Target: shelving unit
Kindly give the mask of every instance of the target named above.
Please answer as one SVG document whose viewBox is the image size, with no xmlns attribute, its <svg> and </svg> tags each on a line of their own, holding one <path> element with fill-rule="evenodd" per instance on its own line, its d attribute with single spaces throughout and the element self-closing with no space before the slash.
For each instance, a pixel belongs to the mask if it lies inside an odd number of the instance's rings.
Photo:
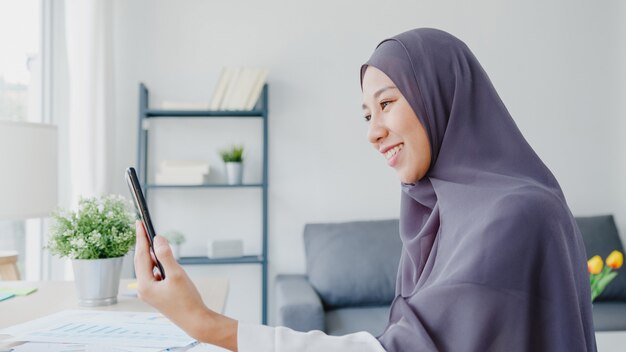
<svg viewBox="0 0 626 352">
<path fill-rule="evenodd" d="M 164 188 L 175 189 L 218 188 L 222 189 L 235 188 L 262 188 L 262 249 L 260 255 L 251 255 L 235 258 L 211 259 L 207 257 L 183 257 L 179 259 L 179 263 L 185 265 L 213 265 L 236 264 L 252 264 L 261 265 L 261 286 L 262 323 L 267 325 L 268 242 L 268 98 L 268 84 L 264 85 L 261 95 L 254 108 L 248 111 L 174 110 L 166 110 L 150 109 L 149 104 L 149 89 L 141 82 L 139 88 L 139 110 L 137 172 L 146 200 L 151 190 Z M 257 183 L 237 185 L 219 184 L 187 185 L 160 185 L 148 183 L 148 149 L 150 120 L 154 120 L 160 118 L 260 118 L 263 122 L 263 146 L 262 183 Z"/>
</svg>

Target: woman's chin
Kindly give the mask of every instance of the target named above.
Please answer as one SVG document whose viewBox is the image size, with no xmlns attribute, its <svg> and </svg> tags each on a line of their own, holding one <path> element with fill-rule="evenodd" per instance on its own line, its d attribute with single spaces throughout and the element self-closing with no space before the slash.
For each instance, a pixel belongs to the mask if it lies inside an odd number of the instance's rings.
<svg viewBox="0 0 626 352">
<path fill-rule="evenodd" d="M 401 182 L 405 184 L 413 184 L 419 181 L 419 179 L 408 177 L 402 177 L 401 175 L 400 180 Z"/>
<path fill-rule="evenodd" d="M 418 182 L 419 180 L 423 178 L 423 175 L 421 178 L 420 175 L 408 175 L 408 174 L 401 171 L 399 171 L 398 174 L 400 179 L 402 183 L 409 184 L 414 184 Z"/>
</svg>

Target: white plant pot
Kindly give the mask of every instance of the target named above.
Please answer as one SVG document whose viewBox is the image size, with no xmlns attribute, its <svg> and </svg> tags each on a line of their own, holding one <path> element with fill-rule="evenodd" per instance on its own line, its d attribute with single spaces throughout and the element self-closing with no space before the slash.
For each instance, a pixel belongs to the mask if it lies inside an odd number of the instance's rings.
<svg viewBox="0 0 626 352">
<path fill-rule="evenodd" d="M 109 305 L 117 303 L 117 299 L 120 280 L 120 275 L 124 256 L 120 257 L 103 259 L 89 259 L 85 260 L 79 259 L 73 259 L 72 263 L 79 305 L 88 307 Z"/>
<path fill-rule="evenodd" d="M 243 163 L 239 162 L 225 162 L 226 168 L 227 183 L 230 185 L 238 185 L 242 184 L 243 172 Z"/>
</svg>

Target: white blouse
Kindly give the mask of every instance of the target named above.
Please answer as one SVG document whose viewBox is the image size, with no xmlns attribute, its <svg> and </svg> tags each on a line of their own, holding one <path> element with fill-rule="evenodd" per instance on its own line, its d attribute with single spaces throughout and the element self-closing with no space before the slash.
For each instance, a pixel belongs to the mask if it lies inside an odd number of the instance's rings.
<svg viewBox="0 0 626 352">
<path fill-rule="evenodd" d="M 238 322 L 238 352 L 262 352 L 313 351 L 336 352 L 383 352 L 385 351 L 377 339 L 372 335 L 366 332 L 359 332 L 341 336 L 330 336 L 321 331 L 317 330 L 304 333 L 300 332 L 284 327 L 272 327 L 254 324 L 250 324 Z"/>
</svg>

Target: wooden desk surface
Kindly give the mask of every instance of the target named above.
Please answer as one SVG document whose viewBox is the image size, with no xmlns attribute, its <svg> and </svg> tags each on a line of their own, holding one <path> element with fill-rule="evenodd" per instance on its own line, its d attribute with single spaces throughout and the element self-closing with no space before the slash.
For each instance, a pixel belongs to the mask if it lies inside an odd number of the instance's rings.
<svg viewBox="0 0 626 352">
<path fill-rule="evenodd" d="M 0 281 L 0 287 L 38 287 L 37 291 L 27 296 L 17 296 L 4 301 L 0 302 L 0 329 L 31 320 L 67 309 L 90 309 L 112 311 L 156 311 L 152 307 L 135 297 L 123 294 L 129 291 L 127 285 L 135 280 L 121 279 L 117 304 L 100 307 L 78 307 L 74 281 L 43 281 L 37 282 L 15 281 Z M 223 312 L 228 291 L 228 280 L 220 278 L 194 278 L 193 280 L 199 291 L 205 304 L 214 311 Z M 7 337 L 0 334 L 0 340 Z"/>
</svg>

